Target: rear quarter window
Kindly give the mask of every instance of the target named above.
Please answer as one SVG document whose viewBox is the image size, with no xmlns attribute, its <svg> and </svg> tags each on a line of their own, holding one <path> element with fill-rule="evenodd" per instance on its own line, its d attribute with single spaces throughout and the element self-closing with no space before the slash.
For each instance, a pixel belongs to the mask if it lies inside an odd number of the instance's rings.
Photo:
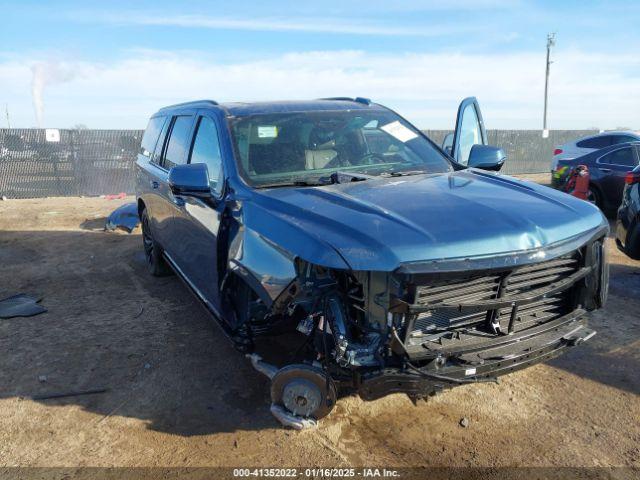
<svg viewBox="0 0 640 480">
<path fill-rule="evenodd" d="M 590 138 L 577 142 L 576 146 L 580 148 L 585 148 L 600 149 L 612 145 L 612 137 L 608 135 L 601 136 Z"/>
<path fill-rule="evenodd" d="M 142 139 L 139 153 L 146 157 L 150 158 L 153 154 L 161 132 L 167 117 L 161 116 L 150 118 Z"/>
</svg>

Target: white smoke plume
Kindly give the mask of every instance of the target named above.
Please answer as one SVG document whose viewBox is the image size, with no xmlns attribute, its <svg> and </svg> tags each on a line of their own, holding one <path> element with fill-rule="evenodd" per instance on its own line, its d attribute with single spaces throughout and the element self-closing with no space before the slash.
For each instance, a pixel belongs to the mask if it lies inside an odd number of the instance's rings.
<svg viewBox="0 0 640 480">
<path fill-rule="evenodd" d="M 76 72 L 70 66 L 63 63 L 50 61 L 48 62 L 38 62 L 31 66 L 32 74 L 32 97 L 35 113 L 37 125 L 40 129 L 43 125 L 44 117 L 44 90 L 49 85 L 57 83 L 62 83 L 70 81 L 76 76 Z"/>
</svg>

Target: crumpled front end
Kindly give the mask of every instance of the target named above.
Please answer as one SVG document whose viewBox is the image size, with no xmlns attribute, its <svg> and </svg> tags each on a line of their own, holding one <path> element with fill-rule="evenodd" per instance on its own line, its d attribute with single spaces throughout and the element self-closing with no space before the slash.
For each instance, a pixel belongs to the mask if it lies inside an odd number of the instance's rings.
<svg viewBox="0 0 640 480">
<path fill-rule="evenodd" d="M 327 414 L 335 402 L 336 392 L 357 393 L 364 399 L 372 400 L 393 393 L 405 393 L 414 401 L 460 384 L 493 381 L 499 376 L 551 358 L 591 338 L 596 333 L 587 326 L 587 313 L 602 306 L 607 297 L 608 275 L 604 244 L 607 228 L 603 227 L 551 247 L 510 255 L 402 265 L 393 272 L 359 271 L 323 267 L 297 258 L 295 262 L 295 279 L 271 305 L 266 317 L 279 325 L 288 325 L 304 340 L 292 347 L 291 362 L 272 377 L 272 399 L 279 412 L 289 412 L 301 418 L 319 418 Z"/>
<path fill-rule="evenodd" d="M 596 333 L 587 326 L 587 312 L 601 307 L 606 300 L 608 287 L 608 268 L 605 257 L 604 234 L 600 234 L 578 248 L 546 260 L 508 267 L 448 272 L 433 268 L 430 272 L 395 273 L 402 288 L 400 297 L 391 296 L 389 312 L 393 315 L 397 337 L 392 339 L 391 346 L 399 362 L 393 371 L 373 373 L 363 376 L 360 393 L 364 398 L 373 399 L 394 392 L 403 392 L 415 397 L 421 397 L 458 384 L 493 380 L 497 377 L 551 358 L 591 338 Z"/>
</svg>

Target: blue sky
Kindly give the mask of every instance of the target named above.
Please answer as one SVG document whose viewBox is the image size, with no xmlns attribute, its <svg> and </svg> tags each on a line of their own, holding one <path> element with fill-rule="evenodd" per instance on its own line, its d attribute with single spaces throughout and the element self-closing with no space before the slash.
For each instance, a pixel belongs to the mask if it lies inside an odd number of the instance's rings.
<svg viewBox="0 0 640 480">
<path fill-rule="evenodd" d="M 640 129 L 640 3 L 627 1 L 596 2 L 503 0 L 397 1 L 290 1 L 276 2 L 237 0 L 230 2 L 79 2 L 0 2 L 3 24 L 0 33 L 0 105 L 9 107 L 12 126 L 27 127 L 37 125 L 63 128 L 82 123 L 95 128 L 143 128 L 149 114 L 164 104 L 196 98 L 213 98 L 220 101 L 298 98 L 347 95 L 367 96 L 396 109 L 422 128 L 451 128 L 457 104 L 464 96 L 478 96 L 489 128 L 541 128 L 546 33 L 557 31 L 551 77 L 549 121 L 551 128 L 612 128 L 624 126 Z"/>
</svg>

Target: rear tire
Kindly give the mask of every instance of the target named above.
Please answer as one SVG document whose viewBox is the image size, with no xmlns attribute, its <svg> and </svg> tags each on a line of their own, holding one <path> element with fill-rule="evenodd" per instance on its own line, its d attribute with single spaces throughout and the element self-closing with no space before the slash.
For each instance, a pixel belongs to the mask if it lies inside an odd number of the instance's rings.
<svg viewBox="0 0 640 480">
<path fill-rule="evenodd" d="M 632 226 L 632 230 L 629 232 L 625 246 L 625 251 L 629 257 L 636 260 L 640 260 L 640 222 L 636 221 Z"/>
<path fill-rule="evenodd" d="M 170 275 L 172 272 L 166 263 L 162 255 L 162 249 L 161 247 L 154 238 L 150 226 L 150 220 L 146 208 L 144 208 L 140 216 L 141 220 L 143 246 L 146 260 L 147 266 L 151 274 L 158 277 Z"/>
<path fill-rule="evenodd" d="M 602 210 L 603 209 L 602 198 L 601 194 L 600 193 L 597 188 L 592 185 L 590 185 L 587 194 L 587 200 L 588 202 L 593 204 Z"/>
</svg>

